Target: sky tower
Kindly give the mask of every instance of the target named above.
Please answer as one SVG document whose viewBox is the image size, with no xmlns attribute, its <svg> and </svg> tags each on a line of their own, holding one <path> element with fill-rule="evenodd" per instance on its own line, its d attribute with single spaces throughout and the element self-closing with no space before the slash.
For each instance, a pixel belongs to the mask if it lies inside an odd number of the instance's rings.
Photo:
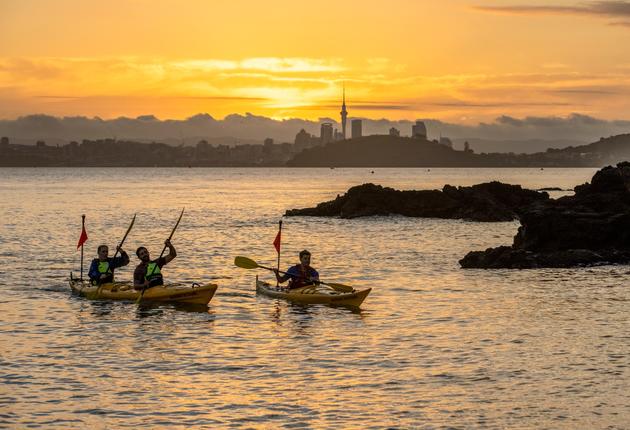
<svg viewBox="0 0 630 430">
<path fill-rule="evenodd" d="M 343 96 L 342 109 L 340 113 L 341 117 L 342 131 L 342 138 L 346 140 L 346 121 L 348 113 L 346 109 L 345 98 L 345 84 L 344 82 L 343 89 Z"/>
</svg>

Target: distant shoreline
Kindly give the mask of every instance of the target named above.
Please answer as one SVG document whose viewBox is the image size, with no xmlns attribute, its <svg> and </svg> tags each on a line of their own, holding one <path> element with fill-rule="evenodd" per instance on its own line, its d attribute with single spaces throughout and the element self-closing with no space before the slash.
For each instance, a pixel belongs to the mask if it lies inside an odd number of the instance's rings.
<svg viewBox="0 0 630 430">
<path fill-rule="evenodd" d="M 120 169 L 267 169 L 271 168 L 275 169 L 292 170 L 312 169 L 323 170 L 331 170 L 351 169 L 355 170 L 362 169 L 368 170 L 381 169 L 408 169 L 427 170 L 427 167 L 399 166 L 364 166 L 336 167 L 333 169 L 327 167 L 313 166 L 192 166 L 188 167 L 180 166 L 58 166 L 48 166 L 44 165 L 40 166 L 10 166 L 0 165 L 0 169 L 38 169 L 42 168 L 51 169 L 101 169 L 105 168 Z M 433 166 L 428 169 L 540 169 L 541 166 Z M 544 166 L 544 169 L 599 169 L 606 166 Z"/>
<path fill-rule="evenodd" d="M 225 168 L 234 167 L 273 168 L 288 167 L 353 168 L 490 168 L 599 168 L 630 159 L 630 133 L 601 139 L 591 144 L 530 154 L 498 153 L 477 153 L 467 145 L 463 152 L 433 140 L 383 135 L 374 135 L 338 141 L 301 150 L 289 143 L 274 144 L 272 140 L 263 145 L 215 146 L 201 140 L 196 146 L 172 146 L 162 143 L 144 143 L 129 141 L 107 140 L 75 142 L 61 146 L 50 146 L 41 140 L 34 146 L 9 144 L 8 139 L 4 138 L 0 147 L 0 167 L 149 167 L 172 167 L 176 168 L 211 167 Z"/>
</svg>

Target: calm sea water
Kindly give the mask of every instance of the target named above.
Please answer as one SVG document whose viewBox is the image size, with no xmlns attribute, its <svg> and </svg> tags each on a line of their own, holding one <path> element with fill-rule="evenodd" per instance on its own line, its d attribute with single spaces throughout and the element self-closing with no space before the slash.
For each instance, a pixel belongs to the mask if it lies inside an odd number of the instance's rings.
<svg viewBox="0 0 630 430">
<path fill-rule="evenodd" d="M 404 189 L 433 189 L 448 184 L 469 185 L 495 179 L 532 188 L 553 187 L 569 188 L 589 180 L 595 169 L 376 169 L 247 169 L 110 169 L 0 169 L 0 428 L 346 428 L 558 428 L 562 429 L 629 428 L 630 416 L 630 340 L 628 266 L 610 266 L 564 270 L 462 270 L 456 262 L 470 250 L 511 243 L 519 223 L 480 223 L 452 220 L 375 217 L 351 220 L 310 218 L 284 219 L 282 266 L 296 262 L 298 250 L 308 248 L 323 280 L 374 288 L 359 311 L 321 306 L 300 306 L 255 295 L 254 276 L 269 277 L 265 271 L 248 271 L 232 266 L 235 255 L 244 255 L 273 266 L 276 257 L 272 242 L 285 209 L 315 205 L 366 181 Z M 116 273 L 119 280 L 130 279 L 137 260 L 132 251 L 145 244 L 156 256 L 183 206 L 187 211 L 173 239 L 179 256 L 163 270 L 168 281 L 216 281 L 220 288 L 207 309 L 178 308 L 171 305 L 138 308 L 135 304 L 92 301 L 70 295 L 67 279 L 70 272 L 79 273 L 80 252 L 75 251 L 83 213 L 89 237 L 85 259 L 89 262 L 101 242 L 115 247 L 135 212 L 139 215 L 125 246 L 132 256 L 132 263 Z"/>
</svg>

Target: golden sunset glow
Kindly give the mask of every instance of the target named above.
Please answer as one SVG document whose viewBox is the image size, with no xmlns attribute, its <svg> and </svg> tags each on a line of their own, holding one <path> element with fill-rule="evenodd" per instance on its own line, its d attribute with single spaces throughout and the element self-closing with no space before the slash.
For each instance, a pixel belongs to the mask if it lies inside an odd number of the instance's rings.
<svg viewBox="0 0 630 430">
<path fill-rule="evenodd" d="M 0 119 L 35 113 L 111 117 L 153 114 L 161 118 L 185 118 L 204 111 L 219 119 L 231 113 L 251 113 L 276 118 L 337 118 L 344 82 L 350 116 L 397 119 L 434 118 L 472 124 L 501 116 L 565 116 L 573 112 L 608 119 L 630 118 L 630 62 L 626 53 L 630 38 L 630 13 L 625 2 L 526 1 L 455 0 L 439 3 L 419 0 L 359 1 L 330 1 L 274 0 L 263 2 L 244 0 L 223 1 L 117 0 L 106 2 L 67 0 L 48 1 L 12 0 L 0 2 Z"/>
</svg>

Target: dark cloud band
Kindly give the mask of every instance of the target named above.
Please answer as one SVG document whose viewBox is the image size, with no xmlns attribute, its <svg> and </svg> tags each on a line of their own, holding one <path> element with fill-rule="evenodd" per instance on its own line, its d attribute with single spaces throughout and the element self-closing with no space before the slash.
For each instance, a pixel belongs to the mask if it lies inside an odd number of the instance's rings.
<svg viewBox="0 0 630 430">
<path fill-rule="evenodd" d="M 475 6 L 474 9 L 484 12 L 523 15 L 580 15 L 618 19 L 623 20 L 609 23 L 611 25 L 630 27 L 630 2 L 624 1 L 597 1 L 575 6 L 548 5 L 544 6 L 516 5 L 512 6 L 486 5 Z"/>
</svg>

